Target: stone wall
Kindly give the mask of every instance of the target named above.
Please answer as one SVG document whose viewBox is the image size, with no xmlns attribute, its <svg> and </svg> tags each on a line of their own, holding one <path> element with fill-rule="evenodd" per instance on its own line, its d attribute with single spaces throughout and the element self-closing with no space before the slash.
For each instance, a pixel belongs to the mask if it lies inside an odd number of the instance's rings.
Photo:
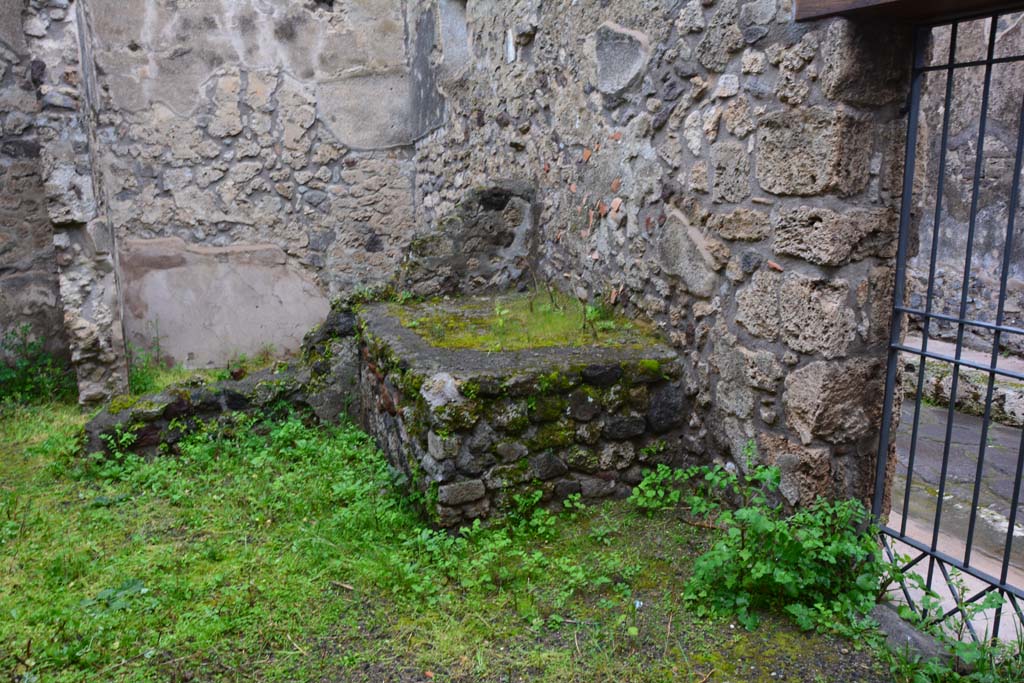
<svg viewBox="0 0 1024 683">
<path fill-rule="evenodd" d="M 232 265 L 228 287 L 241 291 L 256 280 L 305 278 L 304 287 L 280 287 L 276 294 L 282 305 L 271 313 L 257 306 L 264 296 L 219 301 L 216 284 L 198 273 L 190 288 L 191 268 L 176 265 L 179 298 L 214 301 L 217 308 L 247 309 L 250 316 L 272 315 L 273 321 L 292 330 L 290 341 L 256 334 L 210 312 L 201 326 L 161 303 L 160 294 L 128 275 L 124 280 L 125 295 L 144 305 L 124 309 L 128 342 L 142 346 L 152 343 L 156 322 L 162 330 L 186 326 L 194 337 L 210 337 L 201 354 L 188 346 L 188 337 L 161 339 L 161 347 L 189 365 L 221 364 L 233 353 L 253 353 L 268 342 L 293 352 L 304 329 L 323 319 L 329 297 L 386 280 L 393 272 L 409 240 L 413 221 L 411 144 L 419 133 L 413 113 L 403 7 L 399 0 L 350 0 L 334 2 L 268 3 L 239 0 L 222 3 L 126 2 L 87 0 L 97 74 L 97 160 L 109 206 L 109 220 L 119 242 L 177 238 L 185 249 L 201 248 Z M 234 247 L 241 245 L 284 252 L 277 271 L 253 271 Z"/>
<path fill-rule="evenodd" d="M 94 77 L 87 38 L 87 18 L 81 4 L 63 0 L 31 0 L 24 7 L 22 18 L 28 52 L 31 56 L 30 71 L 40 109 L 35 121 L 37 138 L 40 145 L 39 167 L 49 220 L 52 226 L 65 330 L 78 380 L 80 400 L 86 404 L 96 403 L 125 389 L 127 381 L 114 237 L 108 220 L 107 203 L 99 189 L 95 159 Z"/>
<path fill-rule="evenodd" d="M 789 0 L 623 0 L 613 3 L 526 0 L 335 0 L 331 2 L 30 0 L 22 17 L 31 79 L 36 89 L 39 174 L 54 235 L 64 318 L 85 401 L 98 400 L 124 384 L 123 337 L 140 346 L 159 340 L 175 359 L 201 366 L 264 346 L 264 334 L 236 322 L 275 310 L 274 322 L 293 331 L 324 310 L 327 297 L 393 279 L 405 255 L 440 235 L 466 241 L 445 221 L 490 187 L 515 187 L 532 220 L 500 219 L 532 233 L 514 249 L 530 269 L 464 262 L 484 282 L 522 283 L 524 274 L 657 322 L 681 354 L 687 423 L 677 438 L 689 454 L 736 458 L 754 438 L 765 460 L 781 464 L 790 503 L 817 493 L 866 497 L 872 478 L 891 293 L 905 121 L 900 115 L 910 54 L 908 31 L 836 20 L 795 25 Z M 291 283 L 286 287 L 222 297 L 266 281 Z M 479 253 L 489 259 L 510 245 L 500 244 Z M 234 317 L 215 315 L 217 306 L 233 309 Z"/>
<path fill-rule="evenodd" d="M 763 459 L 783 464 L 792 500 L 814 493 L 866 497 L 873 478 L 896 239 L 905 119 L 898 112 L 906 92 L 910 53 L 908 30 L 852 24 L 840 19 L 794 25 L 788 0 L 635 0 L 613 3 L 471 0 L 465 5 L 472 59 L 459 69 L 438 68 L 438 88 L 448 101 L 449 120 L 417 145 L 417 201 L 427 226 L 447 215 L 469 188 L 510 177 L 538 188 L 541 266 L 550 282 L 584 297 L 600 299 L 656 321 L 683 354 L 690 419 L 685 444 L 692 451 L 738 458 L 749 439 L 758 439 Z M 444 33 L 437 31 L 434 63 L 445 65 Z M 433 3 L 421 0 L 412 11 L 429 14 Z"/>
<path fill-rule="evenodd" d="M 35 124 L 39 109 L 32 80 L 32 68 L 22 30 L 20 0 L 1 0 L 0 5 L 0 337 L 28 323 L 36 337 L 45 339 L 47 351 L 60 356 L 67 355 L 59 296 L 51 226 L 48 218 L 39 168 L 39 144 Z"/>
<path fill-rule="evenodd" d="M 405 3 L 400 0 L 339 0 L 335 2 L 269 3 L 246 0 L 212 3 L 35 0 L 4 5 L 4 42 L 20 47 L 4 51 L 3 95 L 38 112 L 34 127 L 22 127 L 15 113 L 9 125 L 15 136 L 32 135 L 39 145 L 5 144 L 4 150 L 40 150 L 36 170 L 46 211 L 57 258 L 43 246 L 33 252 L 45 268 L 60 270 L 61 307 L 47 306 L 51 318 L 64 318 L 85 402 L 99 400 L 123 388 L 125 344 L 146 348 L 157 343 L 168 359 L 194 366 L 214 365 L 273 344 L 279 352 L 296 351 L 301 332 L 324 317 L 330 297 L 390 281 L 411 239 L 415 219 L 413 142 L 439 124 L 445 105 L 436 92 L 429 60 L 411 60 Z M 237 320 L 263 316 L 285 332 L 266 335 Z M 4 277 L 15 266 L 21 274 L 31 263 L 4 253 Z M 4 243 L 18 242 L 25 228 L 4 228 Z M 5 293 L 3 307 L 25 309 L 24 294 L 13 304 Z M 29 201 L 14 208 L 23 214 L 40 208 Z M 19 196 L 5 191 L 5 210 Z"/>
<path fill-rule="evenodd" d="M 916 178 L 919 198 L 914 214 L 921 244 L 918 256 L 909 263 L 908 300 L 913 307 L 925 310 L 933 247 L 935 255 L 932 311 L 949 316 L 959 316 L 966 255 L 985 69 L 975 67 L 958 70 L 953 82 L 941 213 L 936 240 L 935 219 L 947 82 L 945 72 L 930 73 L 924 81 L 920 119 L 921 133 Z M 1024 81 L 1024 62 L 997 64 L 993 67 L 975 231 L 974 249 L 967 287 L 966 318 L 996 321 L 1019 122 L 1019 84 Z M 1024 327 L 1024 241 L 1017 238 L 1011 254 L 1004 324 Z M 958 28 L 957 55 L 958 61 L 983 59 L 987 50 L 990 23 L 987 19 L 964 23 Z M 1002 16 L 996 30 L 995 56 L 1024 53 L 1024 12 Z M 945 64 L 949 58 L 950 28 L 935 29 L 929 56 L 930 63 Z M 965 328 L 965 344 L 981 351 L 991 351 L 993 340 L 991 332 L 974 328 Z M 929 328 L 930 336 L 953 341 L 958 333 L 955 325 L 934 319 Z M 1024 353 L 1024 338 L 1017 335 L 1002 335 L 1002 352 Z M 1018 217 L 1024 206 L 1024 193 L 1018 204 Z M 919 332 L 921 320 L 913 320 L 913 328 Z"/>
</svg>

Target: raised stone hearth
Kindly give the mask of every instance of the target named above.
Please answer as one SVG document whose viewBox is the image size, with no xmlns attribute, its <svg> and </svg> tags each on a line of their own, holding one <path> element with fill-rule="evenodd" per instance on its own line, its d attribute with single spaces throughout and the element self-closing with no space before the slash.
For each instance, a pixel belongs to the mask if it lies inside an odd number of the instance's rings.
<svg viewBox="0 0 1024 683">
<path fill-rule="evenodd" d="M 379 303 L 359 314 L 364 324 L 360 394 L 363 426 L 375 437 L 393 467 L 424 495 L 429 514 L 442 526 L 456 526 L 504 510 L 514 503 L 513 495 L 541 490 L 544 502 L 557 502 L 576 492 L 586 499 L 626 495 L 641 478 L 642 468 L 658 462 L 682 464 L 681 430 L 687 414 L 677 353 L 661 343 L 536 348 L 508 352 L 432 346 L 417 330 L 404 326 L 399 308 Z"/>
</svg>

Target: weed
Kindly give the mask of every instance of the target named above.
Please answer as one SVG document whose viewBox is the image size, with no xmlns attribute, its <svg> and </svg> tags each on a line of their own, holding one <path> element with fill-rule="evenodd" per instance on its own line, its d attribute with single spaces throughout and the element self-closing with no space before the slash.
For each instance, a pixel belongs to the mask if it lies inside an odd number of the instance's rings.
<svg viewBox="0 0 1024 683">
<path fill-rule="evenodd" d="M 772 502 L 779 486 L 779 469 L 756 464 L 756 448 L 751 442 L 745 450 L 746 474 L 740 474 L 735 467 L 697 467 L 678 471 L 662 465 L 646 473 L 629 500 L 648 514 L 675 507 L 684 500 L 681 484 L 692 483 L 685 500 L 687 513 L 705 525 L 722 531 L 709 550 L 697 559 L 684 596 L 698 613 L 734 613 L 740 622 L 751 629 L 757 624 L 759 611 L 772 608 L 788 611 L 802 628 L 812 628 L 820 610 L 827 609 L 845 614 L 866 613 L 875 603 L 885 565 L 875 559 L 878 553 L 873 534 L 860 530 L 867 526 L 868 513 L 858 501 L 831 502 L 821 499 L 787 517 L 781 505 Z"/>
<path fill-rule="evenodd" d="M 129 391 L 134 397 L 154 392 L 158 385 L 158 379 L 163 368 L 160 362 L 159 351 L 151 351 L 133 344 L 127 344 L 128 380 Z"/>
<path fill-rule="evenodd" d="M 744 450 L 745 475 L 733 467 L 698 467 L 679 472 L 662 465 L 647 473 L 629 500 L 647 514 L 680 506 L 696 525 L 720 530 L 710 549 L 696 560 L 683 597 L 698 614 L 729 613 L 750 629 L 756 626 L 766 610 L 781 610 L 789 614 L 800 628 L 838 633 L 869 642 L 887 661 L 897 683 L 944 683 L 963 680 L 985 683 L 1024 679 L 1024 660 L 1021 641 L 993 645 L 986 636 L 978 643 L 964 638 L 966 621 L 984 611 L 998 608 L 1002 599 L 995 592 L 974 603 L 960 603 L 960 619 L 930 620 L 927 615 L 941 615 L 944 610 L 935 595 L 926 591 L 922 578 L 895 565 L 882 561 L 867 510 L 856 500 L 833 502 L 820 499 L 786 517 L 781 505 L 772 503 L 780 486 L 778 469 L 757 464 L 756 446 L 751 441 Z M 907 581 L 923 593 L 920 613 L 904 607 L 900 613 L 940 638 L 954 659 L 949 665 L 936 660 L 925 661 L 906 652 L 889 652 L 868 613 L 895 580 Z M 951 576 L 958 595 L 969 594 L 955 571 Z M 600 543 L 606 540 L 600 528 L 591 531 L 591 537 Z M 691 487 L 684 496 L 682 485 Z M 957 673 L 967 667 L 971 674 Z"/>
<path fill-rule="evenodd" d="M 612 538 L 616 532 L 614 527 L 607 525 L 600 525 L 592 528 L 588 533 L 589 537 L 595 542 L 601 545 L 608 546 L 612 544 Z"/>
<path fill-rule="evenodd" d="M 993 642 L 988 633 L 980 633 L 977 641 L 967 637 L 967 624 L 974 621 L 984 612 L 1001 609 L 1006 599 L 992 591 L 979 600 L 969 603 L 958 597 L 958 612 L 945 619 L 941 619 L 945 609 L 937 595 L 926 589 L 924 578 L 912 571 L 899 576 L 921 593 L 917 611 L 903 604 L 899 610 L 901 616 L 922 630 L 932 634 L 942 644 L 952 657 L 951 661 L 924 660 L 918 655 L 899 650 L 889 653 L 890 669 L 897 683 L 944 683 L 948 681 L 969 681 L 977 683 L 1000 683 L 1004 681 L 1024 680 L 1024 634 L 1018 632 L 1012 641 Z M 949 577 L 955 595 L 962 596 L 969 594 L 961 572 L 953 567 Z"/>
<path fill-rule="evenodd" d="M 587 506 L 582 502 L 582 497 L 580 493 L 573 493 L 566 497 L 562 502 L 563 508 L 571 514 L 574 515 L 586 509 Z"/>
<path fill-rule="evenodd" d="M 135 396 L 156 392 L 160 387 L 161 374 L 168 368 L 162 356 L 162 338 L 159 331 L 159 320 L 147 322 L 152 334 L 150 344 L 146 348 L 129 342 L 126 346 L 127 356 L 129 393 Z"/>
<path fill-rule="evenodd" d="M 667 450 L 667 443 L 664 439 L 660 439 L 643 446 L 640 450 L 640 454 L 646 458 L 650 458 L 660 454 Z"/>
<path fill-rule="evenodd" d="M 33 335 L 30 325 L 24 324 L 4 334 L 0 341 L 0 410 L 4 405 L 23 404 L 36 404 L 53 401 L 68 401 L 75 398 L 77 391 L 74 374 L 70 369 L 45 350 L 44 340 Z"/>
<path fill-rule="evenodd" d="M 629 501 L 650 516 L 658 511 L 669 509 L 677 505 L 680 501 L 683 492 L 676 486 L 687 478 L 686 473 L 682 470 L 671 468 L 663 464 L 659 464 L 656 469 L 647 471 L 638 486 L 634 488 Z"/>
</svg>

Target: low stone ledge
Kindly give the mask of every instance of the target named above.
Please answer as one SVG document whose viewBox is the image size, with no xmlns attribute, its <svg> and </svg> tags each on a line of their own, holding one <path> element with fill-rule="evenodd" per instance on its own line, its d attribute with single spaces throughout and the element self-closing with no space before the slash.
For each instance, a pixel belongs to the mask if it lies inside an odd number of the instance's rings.
<svg viewBox="0 0 1024 683">
<path fill-rule="evenodd" d="M 231 380 L 207 384 L 201 380 L 192 380 L 172 386 L 162 392 L 141 397 L 119 396 L 86 425 L 86 452 L 110 451 L 108 439 L 129 431 L 134 434 L 134 440 L 123 448 L 144 455 L 155 455 L 161 444 L 172 447 L 181 439 L 190 423 L 213 418 L 225 413 L 269 407 L 279 401 L 298 402 L 309 376 L 308 372 L 288 370 L 264 370 L 237 381 Z"/>
<path fill-rule="evenodd" d="M 936 638 L 919 630 L 912 624 L 903 619 L 894 605 L 886 603 L 882 603 L 875 606 L 869 615 L 879 623 L 879 629 L 886 638 L 886 643 L 893 652 L 900 653 L 925 660 L 936 660 L 944 664 L 949 664 L 952 658 L 949 653 Z"/>
<path fill-rule="evenodd" d="M 283 403 L 308 410 L 323 422 L 334 422 L 345 412 L 354 417 L 359 411 L 354 402 L 357 397 L 358 360 L 355 317 L 349 310 L 338 308 L 330 312 L 323 324 L 316 327 L 305 336 L 301 358 L 291 363 L 279 363 L 273 368 L 252 373 L 242 378 L 209 383 L 199 378 L 173 385 L 161 392 L 141 397 L 117 396 L 85 426 L 86 453 L 111 451 L 109 440 L 120 433 L 131 432 L 134 439 L 117 448 L 148 456 L 156 455 L 162 445 L 171 449 L 195 423 L 216 418 L 228 412 L 266 410 Z"/>
</svg>

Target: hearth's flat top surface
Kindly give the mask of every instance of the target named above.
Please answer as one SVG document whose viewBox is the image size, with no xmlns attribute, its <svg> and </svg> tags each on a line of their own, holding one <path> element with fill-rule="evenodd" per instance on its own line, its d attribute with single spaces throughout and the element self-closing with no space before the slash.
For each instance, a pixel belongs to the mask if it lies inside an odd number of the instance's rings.
<svg viewBox="0 0 1024 683">
<path fill-rule="evenodd" d="M 533 300 L 534 312 L 544 317 L 540 325 L 520 314 L 529 309 L 525 295 L 471 298 L 404 305 L 376 304 L 368 306 L 358 314 L 368 333 L 386 343 L 400 360 L 421 373 L 445 372 L 457 376 L 482 375 L 498 377 L 525 372 L 539 372 L 570 367 L 644 361 L 673 362 L 678 356 L 651 327 L 622 318 L 593 313 L 584 328 L 582 304 L 576 303 L 576 310 L 566 308 L 540 311 L 542 305 L 552 305 L 545 293 Z M 438 339 L 451 341 L 448 345 L 438 345 Z M 532 339 L 538 345 L 528 346 Z"/>
<path fill-rule="evenodd" d="M 516 351 L 552 347 L 614 347 L 631 346 L 642 347 L 662 343 L 662 339 L 648 323 L 628 319 L 607 305 L 586 303 L 557 291 L 538 291 L 486 296 L 464 297 L 390 306 L 389 311 L 399 319 L 403 326 L 414 331 L 431 345 L 440 348 L 488 351 Z"/>
</svg>

